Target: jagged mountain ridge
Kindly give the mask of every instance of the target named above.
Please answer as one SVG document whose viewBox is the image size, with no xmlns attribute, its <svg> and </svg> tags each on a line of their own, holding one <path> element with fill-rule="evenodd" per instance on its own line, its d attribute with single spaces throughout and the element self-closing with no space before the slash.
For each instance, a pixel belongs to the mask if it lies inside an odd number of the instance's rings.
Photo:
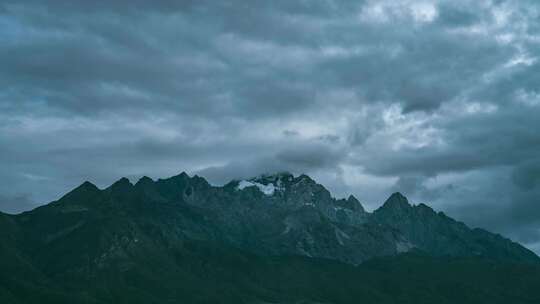
<svg viewBox="0 0 540 304">
<path fill-rule="evenodd" d="M 486 231 L 472 229 L 422 204 L 413 206 L 400 193 L 395 193 L 375 212 L 367 213 L 356 198 L 334 199 L 326 189 L 306 175 L 294 176 L 284 173 L 231 182 L 221 187 L 212 186 L 203 178 L 183 173 L 170 178 L 155 180 L 144 177 L 134 184 L 124 177 L 104 190 L 87 181 L 54 202 L 17 215 L 0 214 L 0 300 L 4 303 L 178 303 L 357 303 L 360 298 L 366 303 L 402 303 L 413 300 L 417 303 L 478 303 L 479 299 L 518 303 L 536 302 L 535 282 L 540 282 L 540 264 L 536 255 L 518 244 Z M 441 271 L 450 274 L 446 282 L 461 285 L 460 293 L 432 281 Z M 387 284 L 409 279 L 413 282 L 407 290 L 396 294 Z M 382 256 L 396 260 L 362 263 Z M 496 278 L 478 287 L 477 281 Z M 470 258 L 474 260 L 454 261 L 452 257 Z M 287 277 L 286 285 L 279 282 Z M 423 290 L 420 294 L 410 290 Z"/>
<path fill-rule="evenodd" d="M 95 229 L 93 222 L 111 218 L 115 224 L 124 222 L 129 235 L 115 236 L 129 239 L 135 247 L 141 225 L 150 225 L 167 242 L 172 242 L 191 239 L 222 243 L 261 255 L 297 255 L 333 259 L 348 263 L 357 264 L 374 257 L 394 255 L 416 249 L 424 251 L 435 256 L 475 256 L 514 261 L 538 261 L 538 256 L 520 245 L 502 237 L 479 229 L 472 229 L 423 204 L 413 206 L 400 193 L 395 193 L 378 209 L 371 213 L 366 212 L 358 200 L 352 195 L 347 199 L 334 199 L 329 191 L 306 175 L 294 176 L 286 172 L 240 181 L 233 181 L 221 187 L 212 186 L 204 178 L 183 173 L 171 178 L 154 181 L 146 176 L 133 185 L 127 178 L 122 178 L 103 191 L 87 181 L 57 201 L 14 217 L 24 233 L 33 235 L 35 244 L 49 245 L 88 229 Z M 51 218 L 58 222 L 51 226 Z M 37 234 L 29 230 L 39 230 Z"/>
</svg>

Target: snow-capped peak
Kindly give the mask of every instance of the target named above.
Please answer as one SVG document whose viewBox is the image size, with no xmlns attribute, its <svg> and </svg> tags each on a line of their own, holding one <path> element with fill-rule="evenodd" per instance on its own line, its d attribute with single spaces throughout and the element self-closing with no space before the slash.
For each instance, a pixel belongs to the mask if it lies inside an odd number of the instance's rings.
<svg viewBox="0 0 540 304">
<path fill-rule="evenodd" d="M 287 172 L 279 172 L 281 173 L 269 174 L 265 174 L 245 180 L 239 181 L 236 190 L 242 190 L 248 187 L 256 187 L 262 192 L 266 195 L 271 196 L 277 191 L 284 191 L 288 184 L 294 180 L 294 176 Z"/>
<path fill-rule="evenodd" d="M 270 183 L 266 185 L 257 182 L 251 181 L 243 180 L 241 181 L 240 181 L 237 187 L 238 190 L 242 190 L 248 187 L 256 187 L 262 192 L 266 195 L 270 196 L 274 194 L 276 188 L 273 183 Z"/>
</svg>

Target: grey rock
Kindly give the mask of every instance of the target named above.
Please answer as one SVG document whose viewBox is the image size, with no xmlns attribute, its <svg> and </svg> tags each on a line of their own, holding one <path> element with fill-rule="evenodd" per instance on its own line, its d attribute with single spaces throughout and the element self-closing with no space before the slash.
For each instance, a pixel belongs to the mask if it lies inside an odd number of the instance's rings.
<svg viewBox="0 0 540 304">
<path fill-rule="evenodd" d="M 134 185 L 124 177 L 103 191 L 87 181 L 55 202 L 15 216 L 2 215 L 2 221 L 9 224 L 9 231 L 17 231 L 9 238 L 14 239 L 46 269 L 50 263 L 55 270 L 60 265 L 52 265 L 53 255 L 66 246 L 73 248 L 60 268 L 79 267 L 90 261 L 100 269 L 111 264 L 119 265 L 126 270 L 132 265 L 131 256 L 143 256 L 160 248 L 181 248 L 187 240 L 199 240 L 222 244 L 262 255 L 296 255 L 331 259 L 357 264 L 374 257 L 395 255 L 412 250 L 420 250 L 435 256 L 480 256 L 497 260 L 539 262 L 539 257 L 520 245 L 502 237 L 479 229 L 472 229 L 422 204 L 412 206 L 402 194 L 395 193 L 374 213 L 366 212 L 359 201 L 353 196 L 343 199 L 334 199 L 328 190 L 306 175 L 295 176 L 286 172 L 261 176 L 244 181 L 233 181 L 221 187 L 212 186 L 204 178 L 183 173 L 169 178 L 155 181 L 145 176 Z M 77 268 L 72 271 L 84 271 Z"/>
</svg>

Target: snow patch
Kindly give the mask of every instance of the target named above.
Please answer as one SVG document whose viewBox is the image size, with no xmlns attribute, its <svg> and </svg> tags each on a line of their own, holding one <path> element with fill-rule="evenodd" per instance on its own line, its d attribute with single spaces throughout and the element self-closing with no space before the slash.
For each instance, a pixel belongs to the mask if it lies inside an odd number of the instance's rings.
<svg viewBox="0 0 540 304">
<path fill-rule="evenodd" d="M 240 181 L 237 187 L 238 190 L 242 190 L 248 187 L 256 186 L 255 185 L 255 184 L 251 182 L 245 180 L 241 180 L 243 181 Z"/>
<path fill-rule="evenodd" d="M 262 192 L 266 195 L 270 196 L 274 194 L 276 188 L 273 183 L 268 183 L 270 184 L 266 185 L 260 183 L 243 180 L 241 181 L 240 181 L 237 187 L 238 190 L 242 190 L 248 187 L 256 187 Z"/>
</svg>

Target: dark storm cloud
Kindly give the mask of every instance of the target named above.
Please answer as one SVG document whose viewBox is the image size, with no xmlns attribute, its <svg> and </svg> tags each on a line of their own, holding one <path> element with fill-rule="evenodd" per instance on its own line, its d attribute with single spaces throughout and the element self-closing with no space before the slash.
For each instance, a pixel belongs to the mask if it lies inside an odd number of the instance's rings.
<svg viewBox="0 0 540 304">
<path fill-rule="evenodd" d="M 515 168 L 512 176 L 515 184 L 525 190 L 530 190 L 535 188 L 540 185 L 540 159 L 536 157 L 536 159 L 524 162 Z"/>
<path fill-rule="evenodd" d="M 455 27 L 471 26 L 479 20 L 479 16 L 474 13 L 479 12 L 471 10 L 466 7 L 454 6 L 448 3 L 440 4 L 439 10 L 439 14 L 438 18 L 436 22 L 444 26 Z"/>
<path fill-rule="evenodd" d="M 219 184 L 223 184 L 233 179 L 238 179 L 247 178 L 264 174 L 268 174 L 287 171 L 297 175 L 306 172 L 335 171 L 340 162 L 344 160 L 346 151 L 334 146 L 336 138 L 332 137 L 330 143 L 326 137 L 322 137 L 304 142 L 295 144 L 291 147 L 281 148 L 270 154 L 265 155 L 261 152 L 253 157 L 242 157 L 224 165 L 209 167 L 197 172 L 197 173 L 206 177 L 212 182 Z"/>
<path fill-rule="evenodd" d="M 145 174 L 156 178 L 173 175 L 184 170 L 205 176 L 215 183 L 277 171 L 311 174 L 341 197 L 353 192 L 370 210 L 378 206 L 391 191 L 403 191 L 415 202 L 426 202 L 472 225 L 499 231 L 540 251 L 539 176 L 540 58 L 540 7 L 536 1 L 280 1 L 24 1 L 0 1 L 0 177 L 0 210 L 19 211 L 54 199 L 88 178 L 103 187 L 123 175 L 135 179 Z"/>
</svg>

